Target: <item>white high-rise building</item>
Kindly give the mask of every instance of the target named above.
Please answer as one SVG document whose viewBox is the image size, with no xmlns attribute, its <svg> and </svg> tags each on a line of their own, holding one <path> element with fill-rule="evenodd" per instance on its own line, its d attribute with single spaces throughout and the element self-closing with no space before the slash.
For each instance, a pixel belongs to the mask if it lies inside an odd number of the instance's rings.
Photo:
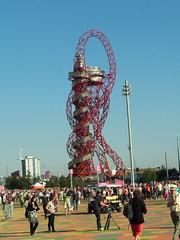
<svg viewBox="0 0 180 240">
<path fill-rule="evenodd" d="M 32 156 L 25 156 L 24 159 L 21 160 L 22 164 L 22 174 L 24 177 L 28 175 L 30 173 L 31 176 L 34 177 L 39 177 L 41 176 L 40 171 L 40 159 L 38 159 Z"/>
</svg>

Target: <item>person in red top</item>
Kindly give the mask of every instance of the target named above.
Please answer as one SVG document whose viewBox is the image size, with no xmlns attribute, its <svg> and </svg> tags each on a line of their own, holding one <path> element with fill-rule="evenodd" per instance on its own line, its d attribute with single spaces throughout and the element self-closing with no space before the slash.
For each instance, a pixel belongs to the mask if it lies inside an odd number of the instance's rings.
<svg viewBox="0 0 180 240">
<path fill-rule="evenodd" d="M 146 187 L 147 198 L 150 199 L 151 195 L 151 188 L 149 184 L 147 184 Z"/>
</svg>

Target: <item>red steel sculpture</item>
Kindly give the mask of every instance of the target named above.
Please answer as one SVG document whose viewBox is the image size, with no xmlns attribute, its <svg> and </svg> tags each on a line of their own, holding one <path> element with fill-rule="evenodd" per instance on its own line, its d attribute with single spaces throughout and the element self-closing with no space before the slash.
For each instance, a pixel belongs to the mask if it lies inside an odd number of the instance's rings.
<svg viewBox="0 0 180 240">
<path fill-rule="evenodd" d="M 68 97 L 66 110 L 67 114 L 67 118 L 72 129 L 72 131 L 67 142 L 67 151 L 72 161 L 69 162 L 68 167 L 69 169 L 73 169 L 73 175 L 76 176 L 83 177 L 97 174 L 94 164 L 93 158 L 95 153 L 98 158 L 101 171 L 105 176 L 111 176 L 112 174 L 107 160 L 107 156 L 114 161 L 116 169 L 116 175 L 121 175 L 125 167 L 120 156 L 109 146 L 102 135 L 102 130 L 109 111 L 110 99 L 110 94 L 114 85 L 116 77 L 116 64 L 114 54 L 109 41 L 103 33 L 97 30 L 89 30 L 80 37 L 76 50 L 74 61 L 74 67 L 73 72 L 69 72 L 69 79 L 72 80 L 72 89 Z M 105 71 L 98 67 L 90 67 L 85 64 L 85 49 L 87 41 L 92 37 L 98 38 L 103 45 L 108 58 L 109 68 L 109 73 L 105 73 Z"/>
</svg>

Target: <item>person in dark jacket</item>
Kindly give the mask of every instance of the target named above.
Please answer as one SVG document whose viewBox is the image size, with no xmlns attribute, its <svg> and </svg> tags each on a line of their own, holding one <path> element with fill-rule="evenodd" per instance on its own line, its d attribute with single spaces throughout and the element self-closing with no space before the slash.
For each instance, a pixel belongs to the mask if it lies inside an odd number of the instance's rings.
<svg viewBox="0 0 180 240">
<path fill-rule="evenodd" d="M 144 222 L 144 214 L 148 213 L 147 212 L 146 206 L 144 200 L 142 198 L 142 192 L 140 190 L 136 189 L 133 193 L 133 199 L 131 200 L 132 204 L 133 216 L 131 220 L 130 221 L 132 231 L 133 235 L 133 239 L 136 240 L 140 240 L 140 238 L 142 234 Z"/>
<path fill-rule="evenodd" d="M 100 214 L 101 212 L 101 208 L 106 206 L 107 208 L 108 204 L 105 203 L 104 200 L 99 192 L 96 193 L 94 193 L 93 200 L 91 203 L 92 208 L 94 213 L 96 217 L 97 230 L 99 231 L 103 231 L 104 230 L 101 225 L 101 218 Z"/>
<path fill-rule="evenodd" d="M 39 224 L 39 222 L 37 218 L 38 217 L 35 217 L 31 218 L 30 216 L 31 214 L 29 213 L 33 212 L 38 213 L 36 212 L 40 209 L 36 201 L 37 198 L 34 196 L 33 196 L 28 204 L 27 210 L 28 210 L 29 219 L 30 225 L 30 234 L 33 235 L 34 235 L 37 228 Z"/>
</svg>

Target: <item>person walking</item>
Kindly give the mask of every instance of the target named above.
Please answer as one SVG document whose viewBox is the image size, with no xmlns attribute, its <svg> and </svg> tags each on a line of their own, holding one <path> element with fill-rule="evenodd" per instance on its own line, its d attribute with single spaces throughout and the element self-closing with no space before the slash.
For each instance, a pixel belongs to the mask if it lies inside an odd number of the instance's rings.
<svg viewBox="0 0 180 240">
<path fill-rule="evenodd" d="M 133 239 L 136 240 L 140 240 L 140 238 L 142 234 L 144 223 L 144 214 L 148 213 L 147 212 L 146 206 L 144 200 L 142 198 L 142 193 L 139 189 L 135 189 L 133 193 L 133 198 L 130 200 L 132 205 L 133 216 L 131 220 L 129 220 L 131 227 L 131 228 L 133 235 Z"/>
<path fill-rule="evenodd" d="M 30 223 L 30 232 L 31 236 L 36 234 L 36 230 L 39 224 L 39 222 L 37 216 L 37 212 L 40 208 L 39 209 L 36 199 L 38 199 L 34 196 L 33 195 L 30 201 L 29 201 L 27 209 L 28 211 L 28 219 Z"/>
<path fill-rule="evenodd" d="M 50 231 L 55 232 L 54 224 L 55 218 L 55 206 L 53 200 L 54 200 L 54 196 L 52 195 L 50 195 L 49 200 L 46 206 L 46 215 L 48 218 L 48 231 L 50 232 L 52 232 Z"/>
<path fill-rule="evenodd" d="M 5 199 L 5 211 L 4 209 L 5 213 L 5 220 L 12 220 L 13 216 L 12 205 L 12 201 L 13 201 L 11 192 L 8 192 Z"/>
<path fill-rule="evenodd" d="M 65 211 L 65 215 L 70 215 L 72 207 L 71 202 L 72 193 L 70 189 L 66 188 L 64 191 L 63 196 L 64 207 Z"/>
<path fill-rule="evenodd" d="M 73 208 L 73 210 L 78 210 L 78 206 L 80 198 L 79 193 L 75 187 L 72 194 Z"/>
<path fill-rule="evenodd" d="M 180 235 L 180 193 L 177 192 L 177 185 L 173 184 L 171 185 L 170 186 L 170 192 L 169 197 L 167 201 L 167 207 L 171 208 L 170 209 L 170 214 L 172 221 L 174 225 L 174 232 L 172 240 L 176 240 L 179 239 Z"/>
<path fill-rule="evenodd" d="M 46 207 L 49 200 L 50 195 L 49 192 L 45 192 L 43 196 L 42 203 L 44 214 L 45 219 L 47 219 L 46 212 L 47 212 Z"/>
</svg>

